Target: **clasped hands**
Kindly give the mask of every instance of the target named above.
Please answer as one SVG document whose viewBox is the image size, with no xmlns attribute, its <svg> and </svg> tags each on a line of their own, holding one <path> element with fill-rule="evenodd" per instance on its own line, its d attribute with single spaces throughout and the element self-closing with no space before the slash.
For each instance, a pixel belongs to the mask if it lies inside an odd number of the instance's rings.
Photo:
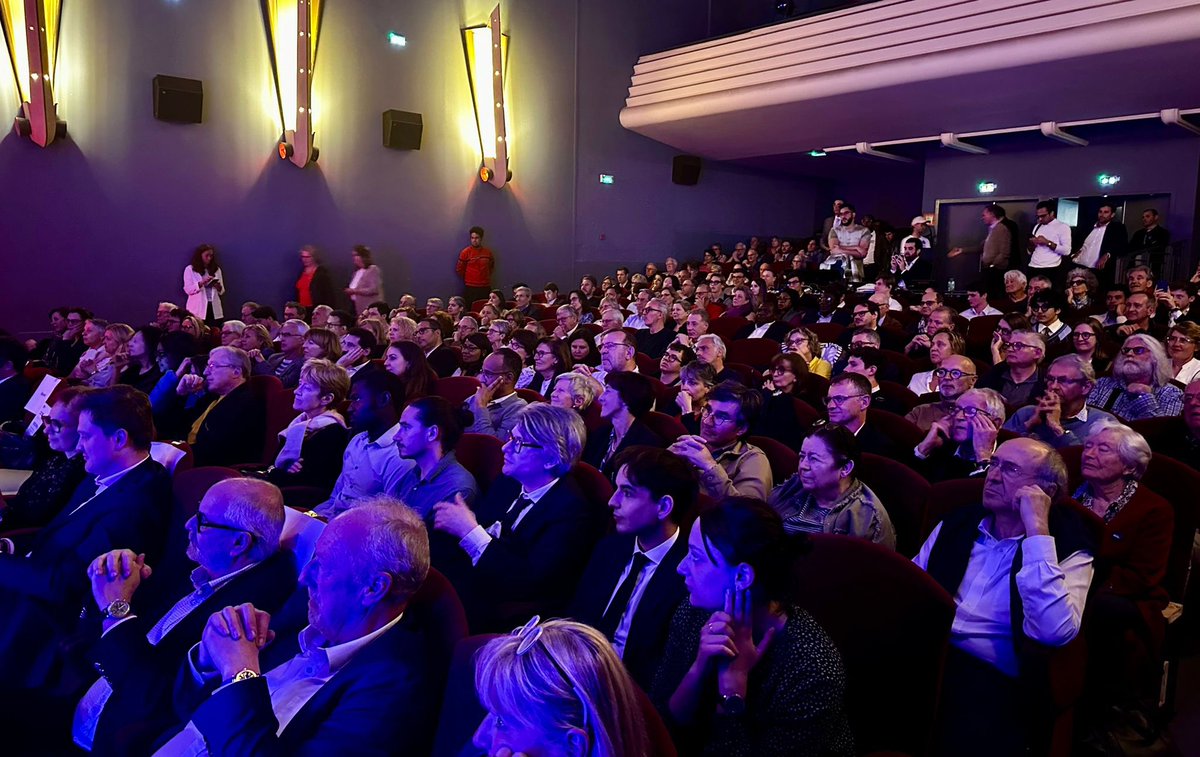
<svg viewBox="0 0 1200 757">
<path fill-rule="evenodd" d="M 275 632 L 269 629 L 270 617 L 269 613 L 259 610 L 249 603 L 244 603 L 237 606 L 228 606 L 211 615 L 203 630 L 198 661 L 201 669 L 217 671 L 223 681 L 228 681 L 239 672 L 248 669 L 256 673 L 261 673 L 259 658 L 261 650 L 275 639 Z"/>
</svg>

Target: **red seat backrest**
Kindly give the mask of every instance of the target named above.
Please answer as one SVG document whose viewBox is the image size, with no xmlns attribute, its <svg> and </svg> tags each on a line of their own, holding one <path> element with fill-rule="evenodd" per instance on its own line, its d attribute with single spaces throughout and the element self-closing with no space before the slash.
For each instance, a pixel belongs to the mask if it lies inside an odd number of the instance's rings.
<svg viewBox="0 0 1200 757">
<path fill-rule="evenodd" d="M 855 471 L 857 477 L 877 495 L 885 508 L 896 532 L 897 552 L 908 557 L 914 556 L 921 546 L 923 534 L 922 529 L 926 516 L 931 486 L 921 475 L 899 461 L 869 453 L 863 453 L 860 464 Z"/>
<path fill-rule="evenodd" d="M 781 350 L 780 343 L 772 339 L 762 338 L 747 339 L 735 340 L 729 344 L 726 359 L 730 361 L 747 364 L 761 371 L 767 368 L 775 356 L 779 354 Z"/>
<path fill-rule="evenodd" d="M 502 442 L 495 437 L 485 434 L 463 433 L 455 448 L 455 455 L 458 462 L 474 476 L 481 497 L 502 472 L 503 462 Z"/>
<path fill-rule="evenodd" d="M 777 486 L 796 472 L 798 465 L 798 453 L 775 439 L 763 436 L 748 436 L 746 442 L 760 448 L 768 459 L 772 472 L 774 483 Z"/>
<path fill-rule="evenodd" d="M 258 461 L 268 465 L 274 460 L 279 449 L 278 434 L 299 414 L 293 409 L 294 397 L 294 390 L 285 388 L 277 377 L 270 375 L 256 375 L 249 378 L 249 383 L 253 391 L 266 403 L 266 425 L 262 459 Z"/>
<path fill-rule="evenodd" d="M 676 441 L 681 436 L 688 432 L 679 419 L 658 411 L 651 411 L 642 417 L 642 421 L 668 445 Z"/>
<path fill-rule="evenodd" d="M 458 406 L 465 402 L 469 397 L 473 396 L 481 384 L 476 378 L 467 376 L 454 376 L 450 377 L 437 379 L 434 390 L 436 395 L 444 398 L 453 405 Z"/>
</svg>

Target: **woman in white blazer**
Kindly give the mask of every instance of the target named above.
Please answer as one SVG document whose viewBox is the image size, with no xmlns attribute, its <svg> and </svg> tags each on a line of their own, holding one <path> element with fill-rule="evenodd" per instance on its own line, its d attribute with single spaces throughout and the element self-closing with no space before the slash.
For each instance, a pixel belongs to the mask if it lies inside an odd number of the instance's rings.
<svg viewBox="0 0 1200 757">
<path fill-rule="evenodd" d="M 225 290 L 222 273 L 217 260 L 215 249 L 210 245 L 200 245 L 194 252 L 191 261 L 183 273 L 183 288 L 187 297 L 186 310 L 210 326 L 219 325 L 223 320 L 223 313 L 221 297 Z"/>
<path fill-rule="evenodd" d="M 383 290 L 382 275 L 379 267 L 373 264 L 372 251 L 364 245 L 355 245 L 352 250 L 352 256 L 355 272 L 349 285 L 344 291 L 351 299 L 354 305 L 356 315 L 360 314 L 371 304 L 385 299 Z"/>
</svg>

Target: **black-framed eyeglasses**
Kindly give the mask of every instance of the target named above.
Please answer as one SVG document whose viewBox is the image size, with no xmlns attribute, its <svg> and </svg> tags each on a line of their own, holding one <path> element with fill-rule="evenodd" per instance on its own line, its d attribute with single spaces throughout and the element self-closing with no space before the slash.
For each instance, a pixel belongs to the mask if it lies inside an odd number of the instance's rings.
<svg viewBox="0 0 1200 757">
<path fill-rule="evenodd" d="M 1144 356 L 1149 350 L 1146 346 L 1138 346 L 1126 347 L 1124 346 L 1120 348 L 1120 353 L 1125 356 Z"/>
<path fill-rule="evenodd" d="M 510 433 L 505 443 L 506 444 L 512 445 L 516 452 L 520 453 L 522 451 L 527 448 L 540 449 L 544 449 L 544 445 L 534 443 L 525 441 L 518 438 L 514 435 Z"/>
<path fill-rule="evenodd" d="M 1046 303 L 1040 303 L 1036 304 L 1031 304 L 1031 311 L 1046 311 L 1054 308 L 1050 305 Z"/>
<path fill-rule="evenodd" d="M 966 419 L 973 419 L 981 413 L 986 416 L 991 417 L 985 410 L 979 408 L 971 407 L 956 406 L 950 409 L 949 414 L 950 415 L 962 414 Z"/>
<path fill-rule="evenodd" d="M 43 414 L 41 417 L 43 425 L 49 430 L 57 432 L 61 432 L 65 428 L 65 424 L 61 421 L 54 419 L 49 415 Z"/>
<path fill-rule="evenodd" d="M 865 394 L 856 394 L 852 395 L 831 395 L 826 397 L 825 400 L 826 405 L 832 404 L 837 407 L 842 407 L 849 399 L 859 398 L 869 396 Z"/>
<path fill-rule="evenodd" d="M 700 409 L 702 418 L 712 418 L 714 423 L 721 424 L 733 423 L 738 419 L 725 413 L 720 413 L 713 410 L 710 405 L 706 405 Z"/>
<path fill-rule="evenodd" d="M 434 330 L 431 327 L 423 326 L 418 328 L 413 332 L 416 334 L 430 333 Z"/>
<path fill-rule="evenodd" d="M 964 377 L 973 377 L 978 374 L 972 373 L 967 373 L 958 369 L 953 369 L 937 368 L 932 372 L 940 379 L 945 378 L 949 378 L 953 380 L 957 380 Z"/>
<path fill-rule="evenodd" d="M 1047 374 L 1045 378 L 1045 382 L 1048 386 L 1052 383 L 1056 383 L 1069 386 L 1078 385 L 1086 382 L 1087 378 L 1071 378 Z"/>
<path fill-rule="evenodd" d="M 247 529 L 229 524 L 220 523 L 207 519 L 201 511 L 197 511 L 194 516 L 197 532 L 208 530 L 222 530 L 234 532 L 243 532 L 255 539 L 257 535 Z"/>
<path fill-rule="evenodd" d="M 1077 331 L 1072 334 L 1072 338 L 1085 341 L 1089 340 L 1093 340 L 1097 337 L 1094 333 L 1086 332 L 1081 332 Z"/>
</svg>

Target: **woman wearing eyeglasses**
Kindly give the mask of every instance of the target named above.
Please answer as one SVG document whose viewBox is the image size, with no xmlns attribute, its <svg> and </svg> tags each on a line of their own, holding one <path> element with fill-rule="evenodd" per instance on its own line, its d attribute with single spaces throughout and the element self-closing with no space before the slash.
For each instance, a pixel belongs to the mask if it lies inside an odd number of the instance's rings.
<svg viewBox="0 0 1200 757">
<path fill-rule="evenodd" d="M 1183 391 L 1172 382 L 1172 365 L 1161 343 L 1149 334 L 1134 334 L 1126 338 L 1113 362 L 1112 375 L 1098 379 L 1086 403 L 1107 411 L 1127 421 L 1152 417 L 1179 416 L 1183 407 Z"/>
<path fill-rule="evenodd" d="M 398 377 L 404 384 L 406 401 L 408 401 L 433 394 L 438 376 L 428 361 L 423 350 L 413 342 L 404 341 L 390 344 L 385 351 L 384 360 L 384 369 Z"/>
<path fill-rule="evenodd" d="M 980 478 L 986 474 L 996 447 L 999 430 L 1003 427 L 1006 417 L 1004 398 L 993 389 L 974 388 L 966 391 L 958 398 L 948 416 L 933 422 L 925 438 L 914 447 L 915 467 L 930 483 L 957 478 Z"/>
<path fill-rule="evenodd" d="M 63 390 L 43 417 L 45 433 L 50 453 L 36 462 L 29 478 L 24 481 L 16 494 L 0 500 L 0 530 L 43 527 L 49 523 L 70 500 L 76 488 L 87 477 L 83 456 L 78 450 L 79 438 L 77 430 L 78 412 L 72 408 L 72 401 L 85 390 L 75 387 Z"/>
<path fill-rule="evenodd" d="M 543 337 L 535 339 L 532 351 L 531 379 L 526 386 L 548 399 L 552 391 L 557 377 L 568 370 L 568 364 L 565 348 L 561 341 L 550 337 Z M 525 331 L 523 333 L 533 333 Z"/>
<path fill-rule="evenodd" d="M 473 745 L 490 757 L 514 757 L 518 755 L 579 755 L 583 757 L 648 757 L 651 751 L 636 687 L 608 639 L 595 629 L 574 621 L 552 620 L 541 623 L 536 615 L 528 624 L 509 635 L 496 638 L 481 649 L 476 660 L 475 684 L 478 697 L 487 714 L 474 735 Z"/>
<path fill-rule="evenodd" d="M 703 511 L 690 530 L 687 555 L 678 566 L 690 596 L 672 618 L 667 645 L 650 696 L 670 728 L 681 754 L 778 756 L 787 755 L 821 755 L 825 757 L 854 754 L 853 739 L 844 708 L 845 674 L 839 652 L 820 625 L 793 601 L 794 570 L 807 545 L 803 534 L 788 534 L 780 517 L 770 506 L 758 499 L 730 497 Z"/>
<path fill-rule="evenodd" d="M 1030 326 L 1029 318 L 1020 313 L 1010 312 L 1004 315 L 997 323 L 990 342 L 991 363 L 995 366 L 1004 362 L 1007 352 L 1007 344 L 1013 332 L 1028 330 Z"/>
<path fill-rule="evenodd" d="M 669 345 L 659 362 L 660 375 L 659 379 L 666 386 L 675 386 L 679 384 L 683 366 L 695 360 L 695 355 L 692 349 L 677 341 Z"/>
<path fill-rule="evenodd" d="M 965 340 L 957 332 L 947 329 L 940 329 L 931 336 L 930 341 L 929 358 L 935 368 L 928 371 L 921 371 L 913 374 L 907 388 L 919 397 L 937 391 L 939 380 L 937 369 L 941 367 L 943 360 L 952 355 L 962 355 L 965 349 Z"/>
<path fill-rule="evenodd" d="M 806 361 L 808 372 L 829 379 L 832 375 L 832 364 L 824 358 L 821 344 L 816 334 L 812 330 L 804 328 L 795 328 L 787 334 L 783 347 L 785 351 L 800 355 Z"/>
<path fill-rule="evenodd" d="M 1073 352 L 1091 363 L 1093 370 L 1097 376 L 1102 375 L 1107 372 L 1111 364 L 1108 341 L 1105 329 L 1097 318 L 1090 317 L 1075 325 L 1070 336 Z"/>
<path fill-rule="evenodd" d="M 461 339 L 461 361 L 460 366 L 453 375 L 458 376 L 477 376 L 482 367 L 483 360 L 492 350 L 487 338 L 483 333 L 476 332 L 467 335 Z"/>
<path fill-rule="evenodd" d="M 1195 357 L 1197 346 L 1200 342 L 1200 325 L 1190 321 L 1179 321 L 1169 329 L 1166 339 L 1167 352 L 1172 364 L 1173 380 L 1180 385 L 1185 387 L 1193 380 L 1200 376 L 1200 360 Z"/>
</svg>

